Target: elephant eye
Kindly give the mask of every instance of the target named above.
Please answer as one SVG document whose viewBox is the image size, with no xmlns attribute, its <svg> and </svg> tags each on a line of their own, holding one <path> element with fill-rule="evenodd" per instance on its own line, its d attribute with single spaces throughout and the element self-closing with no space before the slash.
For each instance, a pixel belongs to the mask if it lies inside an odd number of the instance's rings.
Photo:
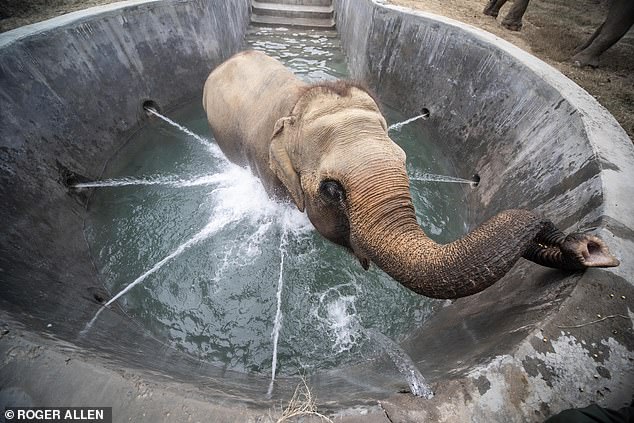
<svg viewBox="0 0 634 423">
<path fill-rule="evenodd" d="M 332 180 L 323 180 L 320 184 L 320 191 L 325 200 L 332 203 L 341 203 L 345 198 L 345 191 L 340 183 L 336 181 Z"/>
</svg>

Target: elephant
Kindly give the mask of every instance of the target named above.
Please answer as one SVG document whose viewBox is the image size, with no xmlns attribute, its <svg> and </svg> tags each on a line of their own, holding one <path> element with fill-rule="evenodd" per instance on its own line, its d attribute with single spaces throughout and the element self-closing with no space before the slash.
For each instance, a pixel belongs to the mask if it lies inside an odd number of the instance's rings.
<svg viewBox="0 0 634 423">
<path fill-rule="evenodd" d="M 624 36 L 634 23 L 634 0 L 612 0 L 610 4 L 606 18 L 589 39 L 580 46 L 575 49 L 575 54 L 571 60 L 576 67 L 583 67 L 587 66 L 595 68 L 599 66 L 599 57 L 608 49 Z M 502 22 L 503 26 L 510 30 L 519 31 L 522 27 L 522 18 L 528 6 L 529 0 L 514 0 L 513 5 Z M 489 0 L 483 13 L 490 16 L 497 17 L 501 8 L 508 0 Z"/>
<path fill-rule="evenodd" d="M 574 64 L 579 67 L 589 66 L 595 68 L 599 66 L 599 57 L 608 49 L 623 37 L 634 24 L 634 1 L 630 0 L 612 0 L 605 20 L 595 31 L 589 39 L 575 50 L 575 54 L 571 59 Z"/>
<path fill-rule="evenodd" d="M 366 270 L 373 263 L 401 284 L 419 294 L 435 298 L 452 299 L 474 294 L 497 282 L 522 256 L 541 265 L 570 270 L 615 266 L 619 263 L 602 240 L 595 236 L 579 234 L 565 235 L 549 221 L 528 210 L 507 210 L 497 214 L 461 239 L 442 245 L 428 238 L 417 222 L 409 188 L 405 153 L 388 135 L 386 122 L 374 97 L 360 84 L 347 81 L 304 83 L 278 61 L 258 51 L 245 51 L 233 56 L 213 70 L 204 84 L 203 104 L 213 136 L 229 160 L 252 169 L 261 180 L 269 195 L 277 199 L 290 201 L 307 216 L 318 232 L 327 239 L 351 252 Z"/>
<path fill-rule="evenodd" d="M 520 31 L 523 25 L 522 22 L 522 18 L 528 6 L 530 0 L 514 0 L 511 8 L 502 22 L 502 25 L 508 29 L 514 31 Z M 501 8 L 508 0 L 489 0 L 483 12 L 486 15 L 497 17 Z"/>
</svg>

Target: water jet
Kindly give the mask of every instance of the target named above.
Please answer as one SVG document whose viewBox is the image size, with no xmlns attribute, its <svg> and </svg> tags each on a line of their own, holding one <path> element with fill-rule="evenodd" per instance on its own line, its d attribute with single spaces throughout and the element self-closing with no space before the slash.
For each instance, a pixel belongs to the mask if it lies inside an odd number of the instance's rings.
<svg viewBox="0 0 634 423">
<path fill-rule="evenodd" d="M 544 63 L 489 34 L 451 20 L 383 5 L 369 0 L 340 0 L 335 3 L 337 26 L 352 76 L 368 83 L 382 101 L 407 116 L 424 115 L 423 107 L 434 111 L 401 131 L 416 130 L 443 148 L 454 167 L 446 175 L 470 175 L 476 168 L 482 180 L 476 191 L 454 184 L 464 197 L 454 208 L 468 210 L 462 231 L 504 208 L 520 207 L 536 209 L 564 228 L 592 229 L 606 239 L 623 264 L 619 268 L 575 274 L 539 269 L 521 262 L 499 284 L 478 295 L 443 306 L 425 324 L 399 337 L 400 343 L 432 387 L 443 386 L 430 401 L 397 394 L 401 382 L 396 375 L 383 376 L 387 365 L 379 361 L 357 362 L 317 372 L 309 382 L 329 413 L 340 416 L 363 407 L 371 420 L 384 421 L 377 400 L 395 417 L 403 409 L 419 420 L 451 418 L 451 409 L 476 421 L 539 419 L 569 406 L 583 406 L 594 401 L 617 408 L 632 391 L 631 322 L 620 318 L 583 326 L 608 310 L 627 317 L 634 291 L 629 280 L 634 268 L 632 186 L 634 152 L 630 140 L 610 115 L 585 92 Z M 175 349 L 128 314 L 127 303 L 101 308 L 106 295 L 92 296 L 87 288 L 104 286 L 84 239 L 85 205 L 68 196 L 69 178 L 61 182 L 56 160 L 90 181 L 101 181 L 108 162 L 135 134 L 149 123 L 139 99 L 153 99 L 165 116 L 196 99 L 211 68 L 242 48 L 249 21 L 249 2 L 245 0 L 122 2 L 71 14 L 0 35 L 0 88 L 4 101 L 0 124 L 0 159 L 3 231 L 0 241 L 0 307 L 3 321 L 12 329 L 0 343 L 7 364 L 0 369 L 0 399 L 18 391 L 35 404 L 112 405 L 132 392 L 131 400 L 115 411 L 121 419 L 164 421 L 207 418 L 211 415 L 233 420 L 266 416 L 270 402 L 266 397 L 271 375 L 232 370 Z M 273 399 L 290 398 L 297 379 L 283 375 L 276 379 Z M 300 63 L 307 78 L 324 77 L 321 60 Z M 88 336 L 77 335 L 99 310 L 101 314 Z M 50 377 L 62 378 L 54 389 L 40 382 Z M 191 146 L 210 154 L 203 142 L 189 139 Z M 191 238 L 176 239 L 169 252 Z M 237 172 L 230 179 L 246 178 Z"/>
</svg>

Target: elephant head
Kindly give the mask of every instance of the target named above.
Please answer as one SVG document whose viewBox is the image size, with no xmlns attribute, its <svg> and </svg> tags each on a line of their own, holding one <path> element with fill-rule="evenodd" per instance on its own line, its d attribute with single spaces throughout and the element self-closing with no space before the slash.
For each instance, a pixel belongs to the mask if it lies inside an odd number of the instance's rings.
<svg viewBox="0 0 634 423">
<path fill-rule="evenodd" d="M 567 237 L 546 220 L 527 210 L 507 210 L 497 215 L 461 239 L 442 246 L 428 238 L 417 222 L 409 188 L 405 152 L 388 137 L 386 123 L 375 100 L 363 89 L 353 84 L 338 82 L 307 86 L 290 114 L 276 121 L 269 150 L 269 165 L 301 211 L 305 210 L 316 229 L 328 239 L 349 249 L 367 270 L 371 261 L 406 287 L 422 295 L 437 298 L 456 298 L 477 293 L 497 281 L 523 256 L 543 265 L 571 269 L 581 269 L 592 266 L 617 266 L 618 262 L 600 239 L 577 234 Z"/>
</svg>

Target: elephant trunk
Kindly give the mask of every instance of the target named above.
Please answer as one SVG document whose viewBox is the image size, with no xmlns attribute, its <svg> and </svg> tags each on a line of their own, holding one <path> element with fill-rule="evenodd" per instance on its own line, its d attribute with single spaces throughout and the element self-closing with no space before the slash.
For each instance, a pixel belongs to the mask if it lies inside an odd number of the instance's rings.
<svg viewBox="0 0 634 423">
<path fill-rule="evenodd" d="M 445 299 L 464 297 L 481 291 L 494 283 L 507 273 L 547 225 L 546 221 L 528 210 L 507 210 L 495 216 L 461 239 L 445 245 L 439 244 L 428 238 L 417 222 L 409 191 L 409 180 L 403 168 L 385 166 L 384 162 L 382 168 L 389 170 L 374 172 L 352 182 L 348 203 L 348 217 L 350 224 L 350 237 L 351 245 L 357 256 L 369 259 L 384 271 L 406 287 L 424 296 Z"/>
</svg>

